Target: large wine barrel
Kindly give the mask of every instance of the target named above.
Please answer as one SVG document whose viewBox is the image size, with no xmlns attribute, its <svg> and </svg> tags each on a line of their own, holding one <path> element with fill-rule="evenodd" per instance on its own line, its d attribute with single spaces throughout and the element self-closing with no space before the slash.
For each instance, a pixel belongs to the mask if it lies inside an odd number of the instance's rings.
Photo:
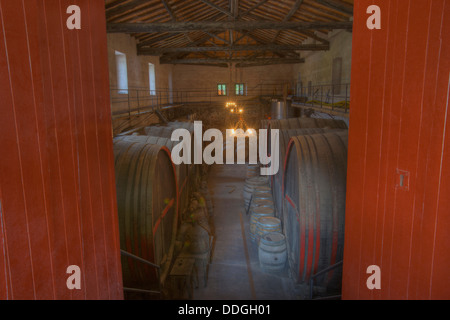
<svg viewBox="0 0 450 320">
<path fill-rule="evenodd" d="M 330 133 L 298 136 L 291 139 L 287 150 L 283 179 L 283 195 L 285 200 L 284 221 L 284 232 L 287 242 L 290 270 L 293 279 L 300 283 L 309 281 L 311 276 L 338 262 L 343 259 L 347 156 L 348 136 L 347 130 Z M 318 285 L 334 289 L 340 286 L 342 270 L 334 270 L 323 276 L 316 279 Z"/>
<path fill-rule="evenodd" d="M 144 128 L 145 134 L 151 136 L 155 136 L 168 138 L 170 139 L 172 135 L 172 132 L 178 128 L 167 126 L 150 126 Z"/>
<path fill-rule="evenodd" d="M 175 122 L 170 122 L 166 125 L 169 127 L 171 127 L 175 129 L 180 128 L 184 128 L 192 132 L 194 131 L 194 124 L 193 122 L 185 121 L 173 121 Z"/>
<path fill-rule="evenodd" d="M 116 186 L 120 237 L 120 246 L 123 250 L 160 266 L 160 270 L 129 257 L 122 256 L 123 283 L 125 287 L 148 289 L 154 289 L 158 287 L 158 283 L 165 280 L 171 263 L 174 249 L 177 226 L 177 191 L 175 168 L 172 163 L 169 150 L 163 146 L 134 141 L 116 140 L 114 144 Z"/>
<path fill-rule="evenodd" d="M 177 129 L 185 129 L 189 131 L 191 139 L 191 156 L 189 168 L 189 178 L 188 180 L 194 190 L 198 189 L 200 187 L 198 182 L 201 176 L 201 165 L 194 164 L 194 124 L 191 122 L 174 121 L 176 122 L 170 122 L 165 126 L 160 125 L 156 126 L 149 126 L 144 128 L 145 134 L 152 137 L 158 137 L 167 138 L 171 141 L 172 133 Z M 177 144 L 180 142 L 176 142 Z"/>
<path fill-rule="evenodd" d="M 189 174 L 190 164 L 181 164 L 179 165 L 175 165 L 176 171 L 176 175 L 179 193 L 179 199 L 178 201 L 180 214 L 182 214 L 187 208 L 189 204 L 189 199 L 191 191 L 191 185 L 189 179 Z M 155 136 L 139 135 L 133 135 L 131 136 L 123 136 L 117 139 L 153 144 L 167 147 L 170 151 L 180 142 L 173 141 L 169 138 Z"/>
<path fill-rule="evenodd" d="M 268 120 L 267 147 L 270 153 L 272 149 L 271 142 L 271 130 L 276 129 L 280 131 L 285 130 L 313 129 L 348 129 L 347 124 L 342 120 L 327 119 L 307 118 L 289 118 L 291 119 L 273 120 Z M 319 132 L 311 132 L 309 134 L 316 133 L 321 133 Z M 280 161 L 280 166 L 284 164 Z M 309 133 L 302 133 L 298 135 L 300 135 Z"/>
<path fill-rule="evenodd" d="M 291 137 L 303 135 L 307 135 L 321 133 L 325 132 L 328 129 L 314 128 L 307 128 L 305 129 L 287 129 L 289 130 L 280 129 L 279 134 L 279 164 L 280 168 L 276 175 L 271 177 L 271 181 L 273 196 L 274 203 L 276 208 L 276 217 L 282 219 L 283 215 L 282 211 L 283 211 L 282 181 L 283 172 L 282 168 L 284 164 L 285 160 L 286 151 Z"/>
</svg>

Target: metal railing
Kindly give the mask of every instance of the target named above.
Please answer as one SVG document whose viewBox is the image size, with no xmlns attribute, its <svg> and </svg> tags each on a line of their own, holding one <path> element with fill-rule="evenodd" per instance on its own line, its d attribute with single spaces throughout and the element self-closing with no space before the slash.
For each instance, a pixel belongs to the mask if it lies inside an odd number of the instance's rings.
<svg viewBox="0 0 450 320">
<path fill-rule="evenodd" d="M 147 260 L 121 249 L 120 251 L 121 255 L 128 257 L 157 269 L 159 275 L 160 266 L 157 265 Z M 160 287 L 159 290 L 152 290 L 135 288 L 123 287 L 123 290 L 126 292 L 142 293 L 151 294 L 161 295 L 162 292 Z"/>
<path fill-rule="evenodd" d="M 340 111 L 345 113 L 349 113 L 350 103 L 350 84 L 348 83 L 336 85 L 332 84 L 315 85 L 306 87 L 298 86 L 295 95 L 294 101 L 300 104 L 317 108 Z"/>
<path fill-rule="evenodd" d="M 341 261 L 337 263 L 333 265 L 332 265 L 325 269 L 311 276 L 309 285 L 310 287 L 310 292 L 309 299 L 312 300 L 313 298 L 313 292 L 314 280 L 318 277 L 328 273 L 329 272 L 343 265 L 343 261 Z M 331 296 L 321 299 L 337 299 L 341 298 L 341 295 L 337 295 L 335 296 Z"/>
<path fill-rule="evenodd" d="M 163 89 L 151 90 L 148 88 L 137 87 L 125 89 L 114 88 L 110 88 L 112 115 L 119 115 L 128 114 L 129 118 L 133 114 L 139 114 L 145 112 L 163 109 L 169 106 L 177 105 L 210 103 L 225 103 L 231 100 L 235 101 L 246 100 L 258 97 L 279 97 L 285 95 L 292 97 L 293 101 L 307 106 L 323 108 L 348 112 L 350 103 L 350 84 L 335 85 L 329 84 L 304 87 L 299 83 L 291 82 L 284 82 L 280 83 L 264 83 L 258 84 L 252 87 L 245 87 L 242 95 L 237 94 L 233 86 L 228 85 L 226 95 L 219 95 L 217 89 L 191 90 L 173 90 Z"/>
</svg>

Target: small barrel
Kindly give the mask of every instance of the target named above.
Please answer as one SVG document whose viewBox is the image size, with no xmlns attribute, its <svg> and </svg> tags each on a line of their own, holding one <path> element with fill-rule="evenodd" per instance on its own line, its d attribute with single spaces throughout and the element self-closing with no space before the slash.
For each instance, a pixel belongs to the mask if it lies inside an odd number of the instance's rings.
<svg viewBox="0 0 450 320">
<path fill-rule="evenodd" d="M 244 199 L 245 206 L 248 207 L 250 200 L 251 197 L 255 188 L 255 187 L 262 186 L 268 186 L 268 178 L 266 177 L 252 177 L 254 178 L 249 178 L 245 180 L 243 195 Z"/>
<path fill-rule="evenodd" d="M 253 193 L 253 200 L 260 199 L 273 200 L 273 196 L 271 192 L 272 191 L 262 190 L 255 190 Z"/>
<path fill-rule="evenodd" d="M 270 187 L 266 185 L 262 185 L 260 186 L 256 186 L 254 189 L 253 193 L 260 192 L 271 192 L 271 187 Z"/>
<path fill-rule="evenodd" d="M 285 236 L 281 233 L 267 233 L 261 237 L 260 242 L 258 248 L 258 253 L 259 261 L 261 269 L 265 272 L 272 273 L 277 273 L 281 272 L 285 268 L 287 259 L 287 252 Z"/>
<path fill-rule="evenodd" d="M 249 164 L 247 167 L 246 174 L 246 178 L 249 178 L 256 177 L 260 176 L 260 166 L 256 164 Z"/>
<path fill-rule="evenodd" d="M 264 216 L 262 217 L 261 217 L 257 220 L 255 232 L 256 242 L 259 242 L 260 239 L 264 234 L 269 233 L 278 232 L 282 232 L 281 221 L 280 219 L 274 217 L 268 216 Z"/>
<path fill-rule="evenodd" d="M 253 199 L 252 201 L 250 210 L 251 210 L 256 207 L 268 207 L 272 209 L 274 209 L 274 203 L 272 200 L 266 199 Z"/>
<path fill-rule="evenodd" d="M 273 217 L 274 215 L 274 211 L 272 208 L 266 207 L 257 207 L 252 209 L 250 219 L 250 239 L 254 242 L 256 242 L 257 238 L 256 233 L 256 225 L 258 221 L 259 218 L 264 217 Z"/>
</svg>

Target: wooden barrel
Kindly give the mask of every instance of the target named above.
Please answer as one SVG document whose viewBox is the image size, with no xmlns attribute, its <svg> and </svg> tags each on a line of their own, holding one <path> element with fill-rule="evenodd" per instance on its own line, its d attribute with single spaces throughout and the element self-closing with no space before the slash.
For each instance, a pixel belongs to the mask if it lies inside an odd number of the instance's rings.
<svg viewBox="0 0 450 320">
<path fill-rule="evenodd" d="M 261 190 L 255 189 L 252 195 L 254 197 L 251 199 L 262 199 L 273 200 L 273 198 L 272 193 L 270 187 L 269 190 Z"/>
<path fill-rule="evenodd" d="M 261 176 L 257 177 L 249 178 L 245 180 L 243 194 L 245 207 L 247 208 L 248 206 L 255 187 L 260 186 L 268 186 L 268 178 L 266 177 Z"/>
<path fill-rule="evenodd" d="M 181 142 L 177 141 L 171 141 L 173 131 L 177 129 L 185 129 L 190 132 L 191 142 L 191 164 L 182 164 L 175 167 L 184 169 L 181 170 L 187 172 L 186 178 L 182 172 L 179 177 L 180 207 L 180 218 L 184 218 L 190 195 L 191 192 L 199 187 L 197 181 L 200 177 L 200 165 L 193 164 L 194 141 L 193 136 L 194 135 L 192 122 L 170 122 L 164 126 L 150 126 L 145 128 L 145 133 L 149 137 L 148 141 L 151 143 L 155 143 L 164 145 L 168 147 L 170 151 L 178 144 Z"/>
<path fill-rule="evenodd" d="M 256 207 L 268 207 L 274 210 L 274 204 L 272 200 L 268 199 L 253 199 L 251 205 L 250 210 L 251 210 Z"/>
<path fill-rule="evenodd" d="M 177 208 L 177 187 L 175 169 L 171 161 L 169 150 L 163 146 L 133 141 L 119 140 L 114 142 L 115 168 L 118 213 L 121 249 L 160 266 L 160 270 L 129 257 L 122 256 L 123 285 L 127 287 L 149 289 L 158 287 L 158 282 L 163 282 L 166 278 L 172 259 L 176 237 L 178 213 Z"/>
<path fill-rule="evenodd" d="M 292 137 L 303 135 L 319 134 L 320 133 L 329 132 L 336 129 L 310 128 L 304 128 L 302 129 L 280 129 L 279 134 L 279 159 L 280 169 L 277 174 L 271 177 L 271 182 L 273 193 L 273 197 L 276 208 L 276 217 L 282 219 L 283 215 L 282 210 L 283 212 L 282 180 L 283 174 L 282 166 L 284 165 L 286 152 L 289 142 Z"/>
<path fill-rule="evenodd" d="M 264 217 L 273 217 L 274 215 L 274 210 L 269 207 L 256 207 L 251 210 L 250 223 L 250 239 L 254 242 L 256 242 L 257 238 L 256 233 L 256 225 L 258 221 L 259 218 Z"/>
<path fill-rule="evenodd" d="M 258 243 L 260 239 L 264 234 L 269 233 L 278 232 L 282 232 L 281 220 L 275 217 L 269 217 L 264 216 L 259 218 L 256 224 L 256 228 L 255 233 L 256 242 Z"/>
<path fill-rule="evenodd" d="M 167 126 L 175 129 L 179 128 L 183 128 L 189 130 L 187 131 L 193 132 L 194 130 L 194 123 L 189 121 L 173 121 L 175 122 L 171 122 L 167 123 Z"/>
<path fill-rule="evenodd" d="M 258 247 L 258 256 L 261 269 L 266 272 L 271 273 L 278 273 L 284 270 L 286 265 L 287 255 L 287 250 L 285 236 L 281 233 L 267 233 L 261 237 Z"/>
<path fill-rule="evenodd" d="M 189 204 L 189 200 L 191 191 L 191 185 L 189 180 L 190 174 L 189 175 L 190 164 L 181 164 L 176 166 L 175 164 L 177 181 L 179 193 L 179 199 L 178 201 L 180 214 L 182 214 L 187 208 Z M 170 151 L 180 142 L 173 141 L 169 138 L 156 136 L 140 135 L 134 135 L 130 136 L 123 136 L 119 138 L 115 138 L 116 140 L 119 139 L 159 145 L 167 147 Z"/>
<path fill-rule="evenodd" d="M 260 176 L 260 166 L 255 164 L 249 164 L 248 166 L 247 164 L 246 174 L 246 178 L 249 178 L 256 177 Z"/>
<path fill-rule="evenodd" d="M 150 126 L 144 128 L 145 134 L 151 136 L 155 136 L 168 138 L 170 139 L 172 135 L 172 132 L 177 128 L 172 127 L 162 126 Z"/>
<path fill-rule="evenodd" d="M 283 193 L 285 201 L 284 220 L 283 226 L 287 244 L 290 269 L 293 279 L 300 283 L 309 281 L 311 276 L 343 259 L 346 181 L 348 132 L 339 132 L 293 137 L 290 142 L 288 147 L 284 169 L 283 184 Z M 341 270 L 335 270 L 322 277 L 316 279 L 318 285 L 334 287 L 339 286 L 341 282 Z"/>
</svg>

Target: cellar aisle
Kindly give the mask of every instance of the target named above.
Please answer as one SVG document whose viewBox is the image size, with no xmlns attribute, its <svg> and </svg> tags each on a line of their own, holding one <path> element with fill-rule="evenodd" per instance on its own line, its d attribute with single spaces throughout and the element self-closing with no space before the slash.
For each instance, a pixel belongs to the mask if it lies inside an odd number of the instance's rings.
<svg viewBox="0 0 450 320">
<path fill-rule="evenodd" d="M 243 203 L 243 191 L 246 172 L 246 165 L 216 165 L 211 168 L 208 179 L 208 184 L 214 207 L 212 219 L 212 226 L 215 234 L 215 238 L 211 263 L 209 267 L 207 287 L 203 286 L 200 274 L 200 284 L 194 293 L 194 300 L 291 300 L 296 298 L 294 287 L 286 271 L 277 275 L 273 275 L 262 272 L 259 266 L 257 245 L 249 239 L 249 225 L 250 215 L 246 215 Z"/>
</svg>

